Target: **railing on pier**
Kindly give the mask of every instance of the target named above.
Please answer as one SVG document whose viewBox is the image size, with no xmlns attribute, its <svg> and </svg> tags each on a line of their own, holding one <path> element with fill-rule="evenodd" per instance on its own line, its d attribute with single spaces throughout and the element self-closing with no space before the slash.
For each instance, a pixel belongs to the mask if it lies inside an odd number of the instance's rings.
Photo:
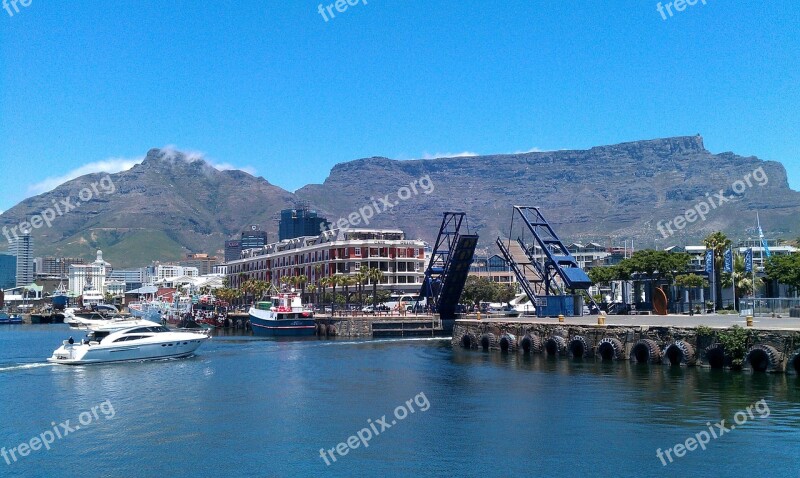
<svg viewBox="0 0 800 478">
<path fill-rule="evenodd" d="M 795 317 L 800 318 L 800 298 L 751 298 L 747 299 L 740 299 L 739 304 L 740 316 L 769 317 Z"/>
</svg>

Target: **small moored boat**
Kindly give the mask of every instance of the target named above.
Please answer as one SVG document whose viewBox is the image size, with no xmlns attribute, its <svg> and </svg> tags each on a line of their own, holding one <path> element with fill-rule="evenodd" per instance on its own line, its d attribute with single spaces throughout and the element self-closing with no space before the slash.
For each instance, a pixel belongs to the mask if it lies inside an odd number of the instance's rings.
<svg viewBox="0 0 800 478">
<path fill-rule="evenodd" d="M 302 301 L 298 294 L 292 293 L 281 293 L 274 297 L 272 301 L 259 302 L 253 307 L 249 309 L 249 317 L 254 335 L 261 336 L 310 336 L 315 334 L 315 323 L 313 311 L 303 306 Z"/>
</svg>

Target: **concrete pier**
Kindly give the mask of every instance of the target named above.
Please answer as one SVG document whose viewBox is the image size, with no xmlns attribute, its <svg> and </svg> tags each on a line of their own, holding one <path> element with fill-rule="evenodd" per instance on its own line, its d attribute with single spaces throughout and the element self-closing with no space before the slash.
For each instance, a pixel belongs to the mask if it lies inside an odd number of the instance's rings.
<svg viewBox="0 0 800 478">
<path fill-rule="evenodd" d="M 561 322 L 557 319 L 525 318 L 472 318 L 456 320 L 452 331 L 452 346 L 508 353 L 539 353 L 555 356 L 604 360 L 629 360 L 641 363 L 708 366 L 714 368 L 748 368 L 755 371 L 800 373 L 800 320 L 763 318 L 748 328 L 745 318 L 734 315 L 709 315 L 701 316 L 607 316 L 604 325 L 598 325 L 598 316 L 570 317 Z M 732 350 L 725 350 L 723 339 L 730 336 L 732 325 L 742 326 L 746 337 Z"/>
<path fill-rule="evenodd" d="M 350 337 L 355 338 L 365 337 L 369 338 L 392 337 L 426 337 L 449 336 L 448 331 L 444 328 L 441 320 L 436 315 L 416 315 L 408 314 L 404 316 L 397 315 L 393 316 L 319 316 L 315 318 L 317 325 L 317 335 L 322 336 Z"/>
</svg>

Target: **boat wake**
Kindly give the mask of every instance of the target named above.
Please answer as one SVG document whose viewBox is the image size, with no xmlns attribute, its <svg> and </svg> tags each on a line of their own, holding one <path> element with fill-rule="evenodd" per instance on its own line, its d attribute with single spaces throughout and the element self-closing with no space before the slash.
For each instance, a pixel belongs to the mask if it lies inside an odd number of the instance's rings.
<svg viewBox="0 0 800 478">
<path fill-rule="evenodd" d="M 20 364 L 9 366 L 0 366 L 0 372 L 8 372 L 20 370 L 35 369 L 35 368 L 48 367 L 52 366 L 55 364 L 48 363 L 34 363 Z"/>
</svg>

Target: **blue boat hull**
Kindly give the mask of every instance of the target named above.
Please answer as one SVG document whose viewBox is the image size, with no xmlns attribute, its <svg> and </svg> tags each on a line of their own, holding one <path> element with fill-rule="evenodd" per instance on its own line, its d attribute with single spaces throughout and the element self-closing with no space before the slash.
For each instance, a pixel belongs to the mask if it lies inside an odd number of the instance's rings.
<svg viewBox="0 0 800 478">
<path fill-rule="evenodd" d="M 250 315 L 250 320 L 253 334 L 257 336 L 313 336 L 315 333 L 315 320 L 311 318 L 276 320 L 266 320 Z"/>
<path fill-rule="evenodd" d="M 52 297 L 52 301 L 53 307 L 56 310 L 62 310 L 67 306 L 68 302 L 68 297 L 65 295 L 58 295 Z"/>
</svg>

